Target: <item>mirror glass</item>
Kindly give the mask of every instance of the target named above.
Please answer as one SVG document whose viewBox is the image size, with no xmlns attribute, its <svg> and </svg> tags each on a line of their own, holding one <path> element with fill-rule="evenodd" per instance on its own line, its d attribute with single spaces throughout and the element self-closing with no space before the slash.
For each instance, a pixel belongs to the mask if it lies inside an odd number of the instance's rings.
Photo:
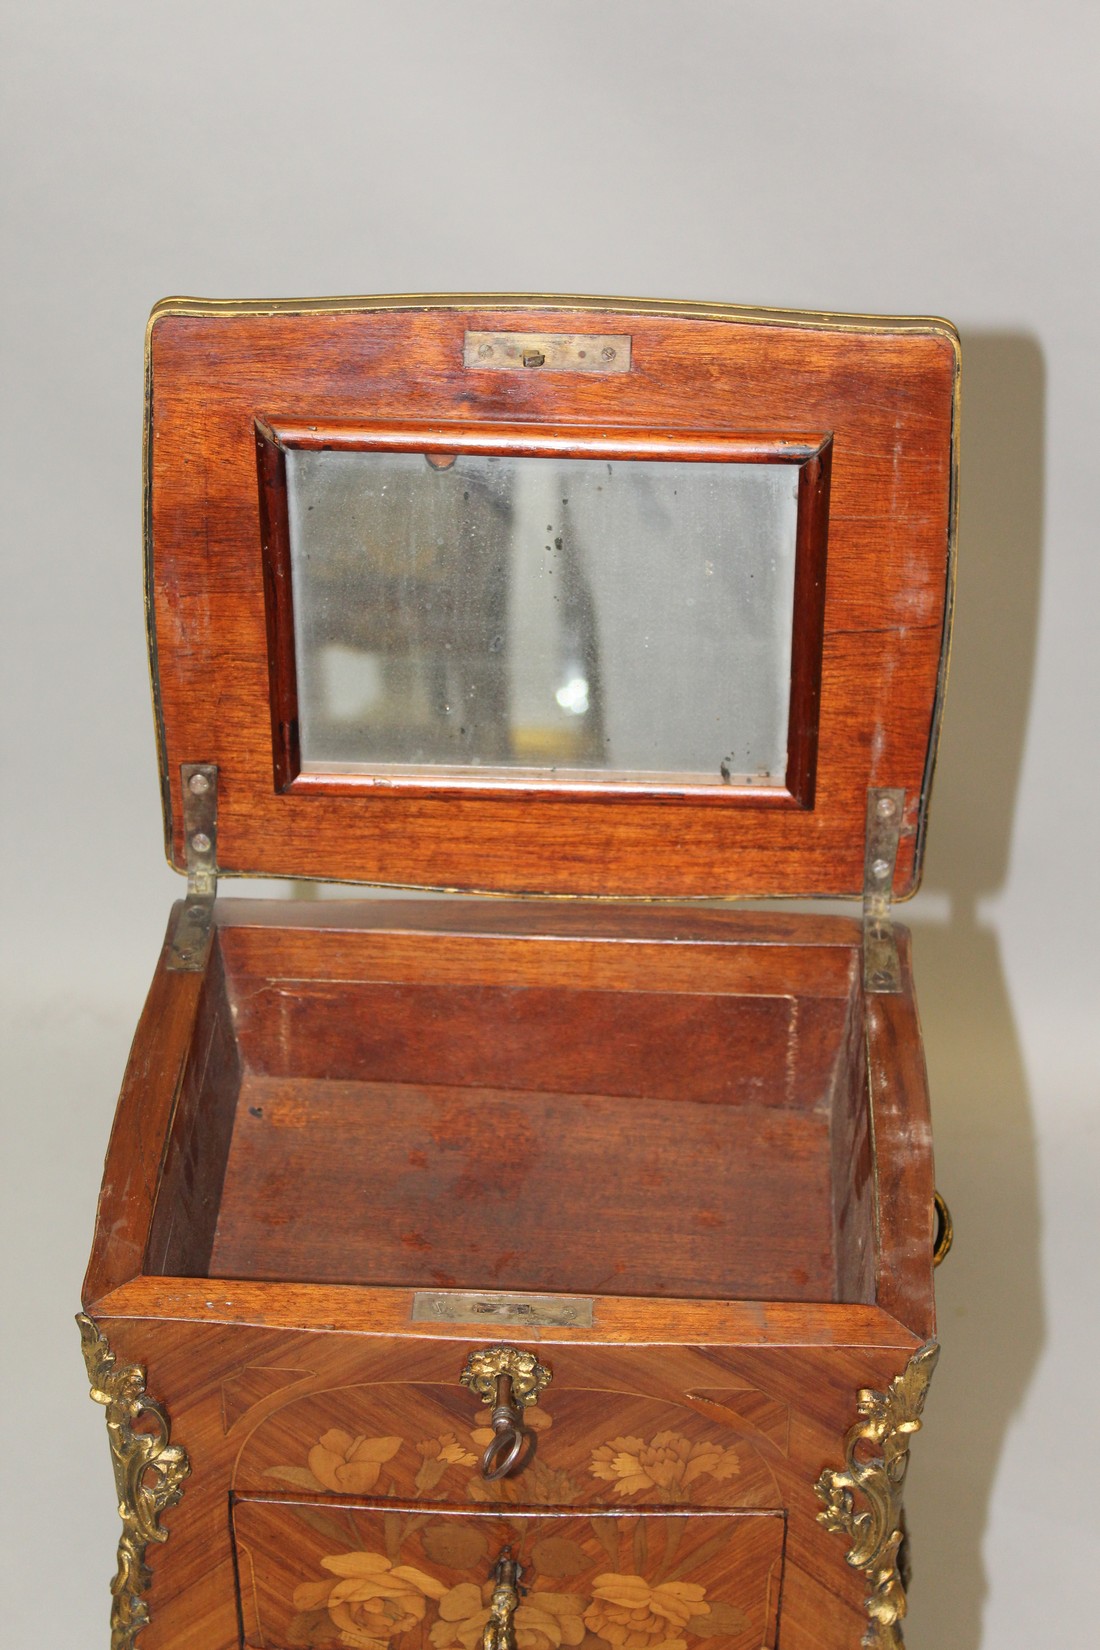
<svg viewBox="0 0 1100 1650">
<path fill-rule="evenodd" d="M 796 464 L 579 459 L 288 449 L 286 458 L 301 763 L 305 773 L 436 769 L 534 774 L 542 781 L 679 779 L 696 784 L 781 783 L 786 769 L 793 619 L 798 470 Z"/>
</svg>

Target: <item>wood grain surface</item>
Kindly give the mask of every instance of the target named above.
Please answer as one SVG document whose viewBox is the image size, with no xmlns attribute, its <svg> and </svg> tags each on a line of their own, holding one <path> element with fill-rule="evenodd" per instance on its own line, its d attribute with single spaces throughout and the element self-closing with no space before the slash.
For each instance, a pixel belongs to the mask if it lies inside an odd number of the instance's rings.
<svg viewBox="0 0 1100 1650">
<path fill-rule="evenodd" d="M 861 325 L 831 319 L 801 326 L 717 312 L 555 306 L 375 307 L 210 309 L 179 302 L 155 313 L 150 334 L 149 612 L 172 861 L 182 866 L 179 763 L 198 760 L 219 765 L 219 860 L 223 870 L 457 888 L 667 897 L 857 892 L 862 886 L 865 801 L 868 786 L 902 786 L 908 799 L 894 892 L 910 893 L 916 882 L 949 599 L 957 340 L 947 323 Z M 254 429 L 256 418 L 291 425 L 367 419 L 586 428 L 622 439 L 653 429 L 743 437 L 831 435 L 831 487 L 813 807 L 780 807 L 713 788 L 704 796 L 647 794 L 645 786 L 562 788 L 557 795 L 506 780 L 475 794 L 434 794 L 384 783 L 279 792 L 288 775 L 274 739 Z M 604 331 L 627 315 L 633 342 L 631 372 L 609 375 L 482 372 L 462 366 L 465 330 Z M 815 766 L 811 719 L 798 723 L 795 764 L 803 778 Z M 816 697 L 796 667 L 796 698 Z"/>
<path fill-rule="evenodd" d="M 546 1650 L 555 1643 L 580 1644 L 587 1638 L 615 1646 L 627 1633 L 638 1650 L 681 1636 L 694 1649 L 717 1637 L 726 1650 L 772 1650 L 780 1600 L 784 1522 L 777 1514 L 606 1513 L 583 1517 L 521 1512 L 449 1511 L 426 1515 L 422 1506 L 390 1506 L 242 1499 L 235 1503 L 233 1523 L 246 1646 L 274 1650 L 307 1644 L 326 1650 L 348 1645 L 350 1634 L 381 1635 L 397 1650 L 473 1650 L 488 1619 L 492 1567 L 503 1552 L 519 1565 L 520 1601 L 513 1618 L 517 1650 Z"/>
<path fill-rule="evenodd" d="M 157 971 L 119 1103 L 86 1290 L 87 1307 L 295 1324 L 407 1325 L 414 1287 L 555 1288 L 598 1294 L 597 1335 L 832 1342 L 839 1335 L 932 1334 L 932 1167 L 926 1084 L 905 941 L 902 996 L 862 1000 L 857 924 L 835 919 L 494 902 L 475 907 L 426 902 L 285 907 L 280 927 L 262 902 L 226 902 L 205 976 Z M 496 1169 L 511 1145 L 519 1181 Z M 214 1270 L 220 1287 L 204 1294 L 201 1280 Z"/>
</svg>

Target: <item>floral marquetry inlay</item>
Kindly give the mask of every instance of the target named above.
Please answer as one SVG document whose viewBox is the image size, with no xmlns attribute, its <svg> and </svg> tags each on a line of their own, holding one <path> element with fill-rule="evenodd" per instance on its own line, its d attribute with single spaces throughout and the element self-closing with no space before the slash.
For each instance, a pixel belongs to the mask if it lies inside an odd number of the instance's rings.
<svg viewBox="0 0 1100 1650">
<path fill-rule="evenodd" d="M 244 1502 L 234 1512 L 243 1590 L 257 1619 L 245 1622 L 247 1641 L 328 1650 L 481 1650 L 490 1613 L 494 1568 L 503 1550 L 513 1554 L 519 1569 L 519 1601 L 511 1620 L 517 1650 L 701 1650 L 706 1639 L 722 1640 L 722 1650 L 758 1650 L 771 1643 L 780 1581 L 782 1526 L 781 1517 L 655 1513 L 643 1515 L 457 1514 L 447 1517 L 410 1510 Z"/>
<path fill-rule="evenodd" d="M 737 1447 L 725 1447 L 706 1441 L 692 1442 L 678 1432 L 664 1431 L 647 1441 L 637 1437 L 616 1438 L 594 1449 L 590 1469 L 595 1477 L 613 1484 L 618 1495 L 625 1497 L 638 1490 L 659 1490 L 666 1501 L 686 1498 L 691 1485 L 702 1476 L 719 1481 L 727 1480 L 741 1473 L 741 1461 Z"/>
<path fill-rule="evenodd" d="M 242 1451 L 234 1486 L 240 1492 L 276 1486 L 325 1494 L 496 1506 L 693 1505 L 756 1508 L 783 1505 L 777 1479 L 786 1459 L 785 1412 L 755 1392 L 734 1393 L 709 1416 L 629 1395 L 561 1392 L 525 1410 L 524 1421 L 537 1446 L 520 1472 L 489 1484 L 477 1464 L 493 1435 L 489 1405 L 474 1411 L 432 1400 L 419 1389 L 407 1389 L 395 1411 L 392 1389 L 357 1388 L 299 1398 L 269 1419 L 271 1442 L 262 1426 Z M 274 1451 L 293 1441 L 294 1455 Z M 397 1413 L 405 1424 L 400 1435 L 393 1427 Z M 744 1414 L 733 1406 L 742 1398 Z"/>
<path fill-rule="evenodd" d="M 337 1633 L 340 1642 L 370 1650 L 382 1650 L 395 1639 L 407 1635 L 424 1621 L 429 1601 L 440 1602 L 447 1594 L 446 1586 L 412 1565 L 395 1565 L 381 1554 L 360 1551 L 326 1556 L 320 1561 L 329 1578 L 299 1585 L 292 1596 L 299 1615 L 293 1627 L 299 1642 L 313 1643 Z"/>
</svg>

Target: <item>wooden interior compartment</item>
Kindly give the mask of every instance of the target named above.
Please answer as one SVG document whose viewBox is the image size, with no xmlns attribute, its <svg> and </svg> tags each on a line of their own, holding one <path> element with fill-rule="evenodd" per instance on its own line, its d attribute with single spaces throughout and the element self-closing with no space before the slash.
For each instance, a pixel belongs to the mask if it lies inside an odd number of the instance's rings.
<svg viewBox="0 0 1100 1650">
<path fill-rule="evenodd" d="M 553 936 L 409 931 L 393 902 L 350 927 L 220 923 L 166 1155 L 147 1260 L 149 1272 L 249 1280 L 726 1299 L 865 1301 L 873 1300 L 872 1177 L 857 924 L 833 919 L 834 944 L 798 944 L 795 918 L 789 943 L 760 943 L 768 922 L 747 914 L 723 918 L 710 943 L 641 921 L 628 936 L 564 931 Z"/>
</svg>

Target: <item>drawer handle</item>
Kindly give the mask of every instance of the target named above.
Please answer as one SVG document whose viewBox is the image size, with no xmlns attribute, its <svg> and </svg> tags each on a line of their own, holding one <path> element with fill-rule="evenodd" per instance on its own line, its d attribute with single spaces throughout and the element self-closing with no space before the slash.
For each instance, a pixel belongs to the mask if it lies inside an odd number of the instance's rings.
<svg viewBox="0 0 1100 1650">
<path fill-rule="evenodd" d="M 519 1578 L 522 1572 L 521 1567 L 512 1557 L 510 1548 L 504 1548 L 492 1572 L 494 1587 L 489 1608 L 489 1617 L 482 1635 L 482 1650 L 515 1650 L 514 1615 L 520 1600 Z"/>
<path fill-rule="evenodd" d="M 938 1267 L 947 1256 L 952 1248 L 954 1237 L 953 1221 L 947 1203 L 937 1190 L 934 1194 L 934 1203 L 936 1219 L 936 1228 L 933 1252 L 933 1266 Z"/>
<path fill-rule="evenodd" d="M 533 1435 L 524 1427 L 523 1408 L 537 1402 L 539 1394 L 552 1378 L 551 1371 L 539 1363 L 532 1353 L 503 1345 L 498 1345 L 470 1353 L 460 1377 L 461 1382 L 492 1407 L 491 1424 L 494 1436 L 483 1453 L 480 1464 L 483 1477 L 490 1481 L 504 1478 L 526 1463 L 534 1449 Z"/>
</svg>

